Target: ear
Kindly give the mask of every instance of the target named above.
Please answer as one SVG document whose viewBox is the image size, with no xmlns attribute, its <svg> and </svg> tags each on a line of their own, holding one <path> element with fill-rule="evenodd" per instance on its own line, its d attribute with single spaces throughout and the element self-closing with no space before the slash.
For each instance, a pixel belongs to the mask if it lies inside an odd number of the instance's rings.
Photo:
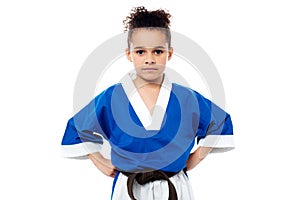
<svg viewBox="0 0 300 200">
<path fill-rule="evenodd" d="M 127 59 L 131 62 L 132 62 L 131 55 L 131 53 L 129 49 L 127 48 L 126 48 L 125 52 Z"/>
<path fill-rule="evenodd" d="M 168 49 L 168 61 L 172 58 L 173 52 L 173 47 L 170 47 L 169 51 Z"/>
</svg>

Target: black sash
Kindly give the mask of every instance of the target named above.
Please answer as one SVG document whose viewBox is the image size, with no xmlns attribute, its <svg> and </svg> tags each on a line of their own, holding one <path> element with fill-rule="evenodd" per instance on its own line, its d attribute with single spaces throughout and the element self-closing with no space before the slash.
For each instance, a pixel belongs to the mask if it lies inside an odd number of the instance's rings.
<svg viewBox="0 0 300 200">
<path fill-rule="evenodd" d="M 158 170 L 154 171 L 137 173 L 132 173 L 128 172 L 120 171 L 122 173 L 126 176 L 128 177 L 127 184 L 127 186 L 128 194 L 132 200 L 136 200 L 133 193 L 133 185 L 135 179 L 140 185 L 141 185 L 158 180 L 165 180 L 168 182 L 169 192 L 169 200 L 178 200 L 177 193 L 175 188 L 173 184 L 170 180 L 171 177 L 179 173 L 181 171 L 177 172 L 165 172 Z"/>
</svg>

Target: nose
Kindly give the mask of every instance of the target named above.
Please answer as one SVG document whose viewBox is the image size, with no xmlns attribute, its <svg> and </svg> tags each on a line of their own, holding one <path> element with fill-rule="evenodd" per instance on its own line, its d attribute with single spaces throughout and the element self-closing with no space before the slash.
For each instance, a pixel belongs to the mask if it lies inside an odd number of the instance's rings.
<svg viewBox="0 0 300 200">
<path fill-rule="evenodd" d="M 154 55 L 153 56 L 150 52 L 146 57 L 145 60 L 145 64 L 155 64 L 155 60 Z"/>
</svg>

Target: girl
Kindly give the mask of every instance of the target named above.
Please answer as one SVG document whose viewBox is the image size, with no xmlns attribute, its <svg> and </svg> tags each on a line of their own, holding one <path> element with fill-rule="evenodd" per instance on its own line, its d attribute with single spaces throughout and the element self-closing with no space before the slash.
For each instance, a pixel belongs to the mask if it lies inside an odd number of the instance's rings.
<svg viewBox="0 0 300 200">
<path fill-rule="evenodd" d="M 149 11 L 143 7 L 138 7 L 133 9 L 131 14 L 124 20 L 125 28 L 128 33 L 128 47 L 125 53 L 129 61 L 133 63 L 135 71 L 124 78 L 121 82 L 108 88 L 96 97 L 86 106 L 69 120 L 66 129 L 62 142 L 63 151 L 67 152 L 65 157 L 76 157 L 87 156 L 101 172 L 108 176 L 114 177 L 112 200 L 128 200 L 132 199 L 145 200 L 157 200 L 176 199 L 189 200 L 193 199 L 192 190 L 186 172 L 194 168 L 212 151 L 233 148 L 233 132 L 231 118 L 227 113 L 197 92 L 189 88 L 170 82 L 164 73 L 166 62 L 172 58 L 173 50 L 171 46 L 170 19 L 171 15 L 163 10 Z M 109 143 L 111 148 L 110 159 L 105 158 L 101 153 L 101 146 L 104 137 Z M 191 152 L 196 139 L 198 147 L 192 154 Z"/>
</svg>

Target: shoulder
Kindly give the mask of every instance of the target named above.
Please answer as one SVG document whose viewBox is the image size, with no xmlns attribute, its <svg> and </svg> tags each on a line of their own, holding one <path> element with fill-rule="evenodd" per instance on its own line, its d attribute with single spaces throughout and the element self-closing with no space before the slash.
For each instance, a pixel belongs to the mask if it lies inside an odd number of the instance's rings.
<svg viewBox="0 0 300 200">
<path fill-rule="evenodd" d="M 186 86 L 181 85 L 176 83 L 172 83 L 172 91 L 177 92 L 189 93 L 191 94 L 195 92 L 197 92 Z"/>
<path fill-rule="evenodd" d="M 185 102 L 190 106 L 194 105 L 195 104 L 199 107 L 202 112 L 206 112 L 205 111 L 209 112 L 212 110 L 216 111 L 220 111 L 224 110 L 212 101 L 197 91 L 193 89 L 176 83 L 172 83 L 172 91 L 175 95 L 178 99 L 178 97 Z"/>
<path fill-rule="evenodd" d="M 203 114 L 200 116 L 206 117 L 212 114 L 217 118 L 221 118 L 225 116 L 229 116 L 229 114 L 221 107 L 215 103 L 198 92 L 188 87 L 173 83 L 172 91 L 174 89 L 176 97 L 180 96 L 176 94 L 182 94 L 182 99 L 185 99 L 185 102 L 188 103 L 189 107 L 193 107 L 194 103 L 195 104 L 199 107 L 199 109 Z"/>
<path fill-rule="evenodd" d="M 96 101 L 101 101 L 110 99 L 112 95 L 115 90 L 116 89 L 121 87 L 121 84 L 119 83 L 112 85 L 107 88 L 97 95 L 95 98 Z"/>
<path fill-rule="evenodd" d="M 198 100 L 205 101 L 209 101 L 209 100 L 197 91 L 189 87 L 181 85 L 176 83 L 172 83 L 172 91 L 178 93 L 182 93 L 184 95 L 189 97 L 192 96 L 198 99 Z"/>
</svg>

